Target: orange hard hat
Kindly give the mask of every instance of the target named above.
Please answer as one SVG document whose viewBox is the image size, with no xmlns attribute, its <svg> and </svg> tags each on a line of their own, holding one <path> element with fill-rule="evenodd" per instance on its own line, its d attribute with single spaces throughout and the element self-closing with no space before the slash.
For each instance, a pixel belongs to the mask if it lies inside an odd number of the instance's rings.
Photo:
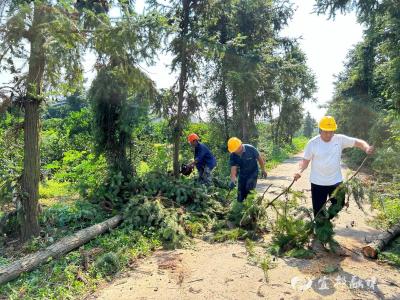
<svg viewBox="0 0 400 300">
<path fill-rule="evenodd" d="M 199 136 L 197 135 L 198 134 L 192 133 L 188 135 L 187 139 L 189 143 L 195 141 L 195 140 L 199 140 Z"/>
</svg>

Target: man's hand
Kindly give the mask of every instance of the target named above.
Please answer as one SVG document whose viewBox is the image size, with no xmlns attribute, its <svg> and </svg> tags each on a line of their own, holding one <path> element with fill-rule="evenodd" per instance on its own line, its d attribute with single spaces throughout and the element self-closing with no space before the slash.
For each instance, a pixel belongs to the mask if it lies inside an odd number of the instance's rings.
<svg viewBox="0 0 400 300">
<path fill-rule="evenodd" d="M 365 150 L 366 154 L 368 154 L 369 155 L 374 153 L 374 147 L 372 146 L 368 146 L 368 148 L 367 146 Z"/>
<path fill-rule="evenodd" d="M 267 178 L 268 175 L 266 171 L 264 169 L 262 172 L 262 178 Z"/>
<path fill-rule="evenodd" d="M 294 180 L 297 181 L 301 176 L 301 174 L 299 173 L 295 173 L 294 176 Z"/>
<path fill-rule="evenodd" d="M 231 190 L 235 188 L 236 186 L 235 182 L 234 181 L 230 181 L 229 185 L 229 189 Z"/>
</svg>

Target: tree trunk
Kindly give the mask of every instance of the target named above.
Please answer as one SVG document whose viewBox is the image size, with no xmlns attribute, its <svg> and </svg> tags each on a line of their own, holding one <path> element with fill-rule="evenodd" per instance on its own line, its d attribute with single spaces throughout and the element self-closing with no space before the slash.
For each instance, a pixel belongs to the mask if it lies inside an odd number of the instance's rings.
<svg viewBox="0 0 400 300">
<path fill-rule="evenodd" d="M 279 107 L 279 114 L 278 118 L 276 122 L 274 136 L 274 144 L 277 146 L 279 146 L 280 142 L 279 133 L 280 133 L 281 119 L 282 118 L 281 113 L 281 107 Z"/>
<path fill-rule="evenodd" d="M 38 220 L 38 208 L 39 186 L 40 169 L 39 148 L 39 103 L 36 99 L 31 101 L 27 100 L 24 105 L 25 109 L 24 136 L 24 165 L 22 181 L 22 194 L 20 197 L 22 207 L 20 219 L 21 223 L 21 239 L 23 242 L 28 240 L 32 237 L 38 235 L 40 231 Z"/>
<path fill-rule="evenodd" d="M 385 232 L 381 234 L 379 234 L 375 240 L 367 245 L 368 246 L 363 247 L 362 251 L 364 255 L 365 256 L 369 258 L 376 258 L 379 252 L 383 250 L 387 244 L 395 238 L 400 235 L 400 222 L 389 229 Z"/>
<path fill-rule="evenodd" d="M 228 101 L 226 81 L 226 73 L 227 75 L 226 66 L 229 64 L 227 60 L 226 54 L 222 60 L 221 69 L 221 81 L 222 79 L 221 88 L 221 95 L 222 99 L 221 101 L 223 108 L 224 125 L 224 129 L 225 141 L 227 142 L 230 137 L 229 131 L 228 118 L 228 105 L 229 105 Z M 221 17 L 221 31 L 220 38 L 219 40 L 222 45 L 225 45 L 227 41 L 227 22 L 228 22 L 227 18 L 225 14 L 224 13 Z"/>
<path fill-rule="evenodd" d="M 48 261 L 51 258 L 56 258 L 84 244 L 99 235 L 114 227 L 118 226 L 123 219 L 122 215 L 118 215 L 103 222 L 82 230 L 70 236 L 64 238 L 43 250 L 35 253 L 30 254 L 7 266 L 0 268 L 0 285 L 18 277 L 22 272 L 26 272 L 31 270 L 43 263 Z"/>
<path fill-rule="evenodd" d="M 255 117 L 256 113 L 254 108 L 253 105 L 250 105 L 249 110 L 249 115 L 248 119 L 249 123 L 249 138 L 252 144 L 252 145 L 257 146 L 258 136 L 257 128 L 255 124 Z"/>
<path fill-rule="evenodd" d="M 174 175 L 175 177 L 179 177 L 180 166 L 179 165 L 179 161 L 180 141 L 180 137 L 182 133 L 181 126 L 181 121 L 179 118 L 176 122 L 176 124 L 173 137 L 174 137 L 174 142 L 173 140 L 174 145 L 173 160 L 173 169 Z"/>
<path fill-rule="evenodd" d="M 185 93 L 187 86 L 187 36 L 189 28 L 189 19 L 190 11 L 189 0 L 182 0 L 182 7 L 183 8 L 182 15 L 182 19 L 180 27 L 182 31 L 181 32 L 182 45 L 180 50 L 181 58 L 182 58 L 181 65 L 179 80 L 178 102 L 177 109 L 177 117 L 175 125 L 174 138 L 173 168 L 175 178 L 179 176 L 179 162 L 180 140 L 182 133 L 183 111 L 183 106 Z"/>
<path fill-rule="evenodd" d="M 40 97 L 41 97 L 45 63 L 44 45 L 45 41 L 40 29 L 41 24 L 45 21 L 45 13 L 40 4 L 35 4 L 32 26 L 29 32 L 29 37 L 31 48 L 27 81 L 27 95 L 24 104 L 25 113 L 24 122 L 24 155 L 22 181 L 21 185 L 22 193 L 20 196 L 22 207 L 20 218 L 21 226 L 21 240 L 26 241 L 39 234 L 40 230 L 38 222 L 38 207 L 40 164 L 39 139 L 39 119 Z"/>
<path fill-rule="evenodd" d="M 241 120 L 242 138 L 243 142 L 248 143 L 250 142 L 249 139 L 248 117 L 248 104 L 246 96 L 245 95 L 242 99 L 242 114 Z"/>
<path fill-rule="evenodd" d="M 224 131 L 225 139 L 227 142 L 230 136 L 229 135 L 228 116 L 228 100 L 226 90 L 225 76 L 223 73 L 222 84 L 222 93 L 223 101 L 222 99 L 223 106 L 224 124 Z"/>
</svg>

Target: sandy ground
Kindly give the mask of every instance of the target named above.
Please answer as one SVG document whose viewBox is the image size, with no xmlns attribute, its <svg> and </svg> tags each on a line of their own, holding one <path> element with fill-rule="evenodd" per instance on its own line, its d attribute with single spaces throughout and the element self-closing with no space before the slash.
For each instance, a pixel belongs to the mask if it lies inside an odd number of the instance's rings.
<svg viewBox="0 0 400 300">
<path fill-rule="evenodd" d="M 275 267 L 268 271 L 268 282 L 262 270 L 250 262 L 243 243 L 210 244 L 197 239 L 191 249 L 168 251 L 157 251 L 152 256 L 138 261 L 136 267 L 121 276 L 113 282 L 91 295 L 87 299 L 244 299 L 351 299 L 400 299 L 400 274 L 399 270 L 373 260 L 367 260 L 359 253 L 366 240 L 378 232 L 365 223 L 371 217 L 358 209 L 355 203 L 351 203 L 348 211 L 343 211 L 335 222 L 336 239 L 347 249 L 349 256 L 341 257 L 324 251 L 318 252 L 314 259 L 277 258 L 274 263 Z M 302 156 L 298 155 L 271 170 L 266 180 L 260 180 L 257 188 L 260 193 L 271 183 L 277 191 L 277 186 L 288 186 L 292 179 L 292 175 L 297 169 L 297 164 Z M 302 178 L 294 184 L 293 189 L 305 192 L 309 200 L 310 195 L 308 178 L 309 174 L 307 169 Z M 327 267 L 337 269 L 336 272 L 326 274 Z M 304 204 L 310 206 L 311 199 Z"/>
</svg>

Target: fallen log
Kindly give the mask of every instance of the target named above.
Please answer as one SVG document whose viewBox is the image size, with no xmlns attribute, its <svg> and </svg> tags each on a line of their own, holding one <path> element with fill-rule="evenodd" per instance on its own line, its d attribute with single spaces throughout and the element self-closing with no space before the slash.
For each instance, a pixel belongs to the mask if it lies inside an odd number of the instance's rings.
<svg viewBox="0 0 400 300">
<path fill-rule="evenodd" d="M 48 261 L 51 258 L 56 258 L 86 243 L 95 237 L 119 225 L 123 219 L 122 215 L 117 215 L 103 222 L 81 230 L 70 236 L 65 237 L 43 250 L 28 255 L 4 267 L 0 268 L 0 284 L 2 284 L 17 278 L 21 273 L 29 271 L 35 268 L 41 264 Z"/>
<path fill-rule="evenodd" d="M 370 243 L 366 246 L 362 248 L 362 252 L 365 257 L 372 258 L 376 258 L 379 252 L 383 250 L 387 244 L 388 244 L 395 238 L 400 235 L 400 223 L 395 225 L 389 229 L 385 232 L 378 235 L 375 240 Z"/>
</svg>

